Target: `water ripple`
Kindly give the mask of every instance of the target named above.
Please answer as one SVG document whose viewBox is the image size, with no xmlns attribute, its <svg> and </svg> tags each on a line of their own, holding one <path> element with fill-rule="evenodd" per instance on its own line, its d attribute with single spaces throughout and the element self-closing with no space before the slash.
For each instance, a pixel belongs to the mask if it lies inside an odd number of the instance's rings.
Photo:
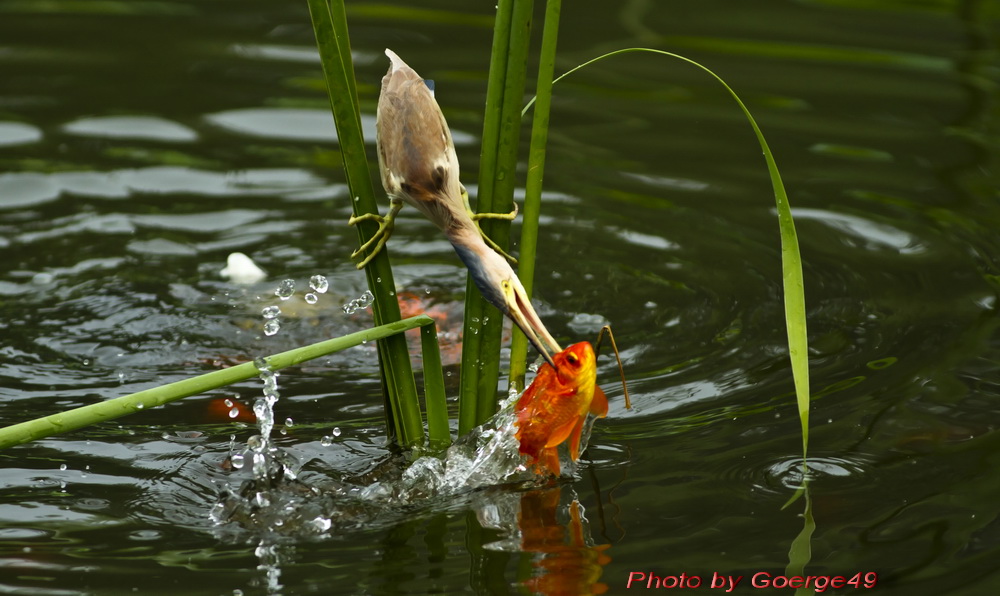
<svg viewBox="0 0 1000 596">
<path fill-rule="evenodd" d="M 740 465 L 723 471 L 723 476 L 735 482 L 730 488 L 740 491 L 745 490 L 748 484 L 753 491 L 774 495 L 785 494 L 803 487 L 803 473 L 801 456 L 788 456 L 769 460 L 753 462 L 748 466 Z M 872 463 L 857 454 L 849 456 L 835 455 L 808 457 L 807 464 L 811 483 L 822 487 L 826 495 L 834 491 L 857 486 L 871 480 Z"/>
</svg>

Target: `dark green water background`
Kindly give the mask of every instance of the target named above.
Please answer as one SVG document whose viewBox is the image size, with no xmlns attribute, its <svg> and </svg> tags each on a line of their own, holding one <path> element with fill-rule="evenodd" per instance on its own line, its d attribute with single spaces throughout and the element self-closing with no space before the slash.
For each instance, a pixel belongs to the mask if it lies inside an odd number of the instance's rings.
<svg viewBox="0 0 1000 596">
<path fill-rule="evenodd" d="M 698 0 L 565 1 L 557 73 L 608 50 L 640 44 L 685 54 L 713 68 L 741 94 L 766 133 L 788 188 L 802 243 L 811 347 L 815 532 L 808 574 L 879 573 L 873 594 L 990 594 L 1000 588 L 1000 412 L 998 126 L 1000 3 L 983 0 Z M 344 316 L 338 308 L 365 288 L 348 258 L 356 241 L 305 1 L 0 0 L 0 425 L 10 424 L 211 370 L 214 360 L 270 353 L 364 327 L 369 317 Z M 543 318 L 562 343 L 590 339 L 605 319 L 615 326 L 637 407 L 625 412 L 610 359 L 598 371 L 613 407 L 596 429 L 576 481 L 563 481 L 556 518 L 565 526 L 573 497 L 586 507 L 586 543 L 608 545 L 598 566 L 593 550 L 568 546 L 569 573 L 591 577 L 564 593 L 588 593 L 595 581 L 623 594 L 630 572 L 749 575 L 784 570 L 791 542 L 802 529 L 802 501 L 780 510 L 799 481 L 800 438 L 784 341 L 777 227 L 765 165 L 747 123 L 719 85 L 687 64 L 633 54 L 591 68 L 556 86 L 536 291 Z M 514 488 L 342 518 L 321 538 L 288 531 L 261 545 L 259 535 L 208 521 L 221 486 L 241 477 L 221 469 L 232 439 L 242 446 L 254 429 L 205 421 L 205 397 L 0 453 L 0 592 L 16 594 L 331 594 L 518 593 L 541 555 L 511 544 L 485 521 L 521 496 Z M 349 4 L 363 106 L 372 117 L 387 45 L 430 79 L 455 134 L 466 183 L 474 186 L 494 3 L 436 0 L 418 5 Z M 281 376 L 277 419 L 294 418 L 277 443 L 303 460 L 312 478 L 336 480 L 367 471 L 386 457 L 374 350 L 365 346 Z M 460 319 L 465 275 L 450 247 L 430 224 L 406 208 L 390 244 L 399 287 Z M 280 279 L 306 280 L 319 272 L 333 285 L 314 310 L 285 308 L 282 333 L 264 338 L 260 313 Z M 233 250 L 251 254 L 271 277 L 245 290 L 218 275 Z M 254 401 L 259 381 L 215 393 Z M 324 447 L 335 425 L 343 432 Z"/>
</svg>

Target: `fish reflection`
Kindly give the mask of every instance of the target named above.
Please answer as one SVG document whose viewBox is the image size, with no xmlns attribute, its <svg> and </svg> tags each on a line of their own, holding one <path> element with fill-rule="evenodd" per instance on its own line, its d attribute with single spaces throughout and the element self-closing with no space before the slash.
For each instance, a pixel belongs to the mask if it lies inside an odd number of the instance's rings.
<svg viewBox="0 0 1000 596">
<path fill-rule="evenodd" d="M 518 525 L 521 535 L 520 547 L 523 552 L 538 553 L 542 556 L 533 559 L 534 575 L 521 583 L 535 593 L 550 596 L 570 596 L 602 594 L 608 591 L 608 585 L 599 581 L 604 567 L 611 559 L 606 553 L 611 544 L 589 545 L 581 505 L 575 499 L 568 505 L 569 523 L 562 523 L 558 520 L 560 507 L 561 486 L 526 492 L 521 497 Z"/>
</svg>

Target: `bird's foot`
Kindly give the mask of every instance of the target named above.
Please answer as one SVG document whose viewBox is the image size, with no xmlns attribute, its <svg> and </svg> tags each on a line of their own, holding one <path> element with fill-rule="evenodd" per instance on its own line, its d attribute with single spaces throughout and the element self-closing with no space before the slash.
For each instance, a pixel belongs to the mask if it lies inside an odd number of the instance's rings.
<svg viewBox="0 0 1000 596">
<path fill-rule="evenodd" d="M 368 240 L 352 253 L 351 258 L 353 259 L 368 251 L 368 255 L 355 266 L 361 271 L 380 252 L 393 232 L 395 217 L 402 205 L 393 204 L 385 218 L 377 214 L 371 213 L 351 217 L 347 223 L 352 226 L 365 221 L 374 221 L 379 224 L 379 228 Z"/>
<path fill-rule="evenodd" d="M 508 213 L 471 213 L 472 220 L 477 221 L 483 219 L 496 219 L 510 221 L 514 220 L 519 211 L 517 204 L 514 202 L 514 209 Z"/>
</svg>

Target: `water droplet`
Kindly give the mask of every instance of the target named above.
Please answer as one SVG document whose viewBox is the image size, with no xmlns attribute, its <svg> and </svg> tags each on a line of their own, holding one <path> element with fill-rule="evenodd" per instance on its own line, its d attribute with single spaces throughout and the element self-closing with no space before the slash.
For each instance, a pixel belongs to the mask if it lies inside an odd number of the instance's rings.
<svg viewBox="0 0 1000 596">
<path fill-rule="evenodd" d="M 292 427 L 293 425 L 293 419 L 290 417 L 289 417 L 285 419 L 285 423 L 284 423 L 286 427 Z"/>
<path fill-rule="evenodd" d="M 234 419 L 238 417 L 240 412 L 238 408 L 234 407 L 233 407 L 229 410 L 228 414 L 230 418 Z"/>
<path fill-rule="evenodd" d="M 278 320 L 273 319 L 266 322 L 263 329 L 266 336 L 272 336 L 278 333 L 280 329 L 280 324 Z"/>
<path fill-rule="evenodd" d="M 332 445 L 332 438 L 329 436 L 323 436 L 320 441 L 320 444 L 325 447 L 328 447 Z"/>
<path fill-rule="evenodd" d="M 339 427 L 334 427 L 332 430 L 332 434 L 335 438 L 340 436 L 342 431 Z"/>
<path fill-rule="evenodd" d="M 281 310 L 279 306 L 275 305 L 271 305 L 273 306 L 268 306 L 262 309 L 262 315 L 264 319 L 269 320 L 275 319 L 279 315 L 281 314 Z"/>
<path fill-rule="evenodd" d="M 358 310 L 371 306 L 374 302 L 374 295 L 369 291 L 365 291 L 360 297 L 344 305 L 342 310 L 348 315 L 352 314 Z"/>
<path fill-rule="evenodd" d="M 328 530 L 332 527 L 332 522 L 330 519 L 320 516 L 310 521 L 310 523 L 317 531 L 324 532 Z"/>
<path fill-rule="evenodd" d="M 230 459 L 231 464 L 234 469 L 243 469 L 245 462 L 245 457 L 241 454 L 233 454 Z"/>
<path fill-rule="evenodd" d="M 327 278 L 321 275 L 313 275 L 310 279 L 309 285 L 311 289 L 318 293 L 325 293 L 328 291 L 329 285 Z"/>
<path fill-rule="evenodd" d="M 144 408 L 144 404 L 140 402 L 135 404 L 135 409 L 137 410 L 141 410 Z"/>
<path fill-rule="evenodd" d="M 316 294 L 312 293 L 309 293 L 305 294 L 304 299 L 308 304 L 316 304 L 318 300 L 318 296 Z"/>
<path fill-rule="evenodd" d="M 61 472 L 62 471 L 66 471 L 68 468 L 67 464 L 61 464 L 59 468 Z"/>
<path fill-rule="evenodd" d="M 265 358 L 261 357 L 257 357 L 252 361 L 257 369 L 262 372 L 269 371 L 269 366 Z"/>
<path fill-rule="evenodd" d="M 234 402 L 228 398 L 227 397 L 224 401 L 225 406 L 231 408 L 234 406 Z"/>
<path fill-rule="evenodd" d="M 284 279 L 279 285 L 274 293 L 282 300 L 287 300 L 294 294 L 295 288 L 295 281 L 292 279 Z"/>
</svg>

